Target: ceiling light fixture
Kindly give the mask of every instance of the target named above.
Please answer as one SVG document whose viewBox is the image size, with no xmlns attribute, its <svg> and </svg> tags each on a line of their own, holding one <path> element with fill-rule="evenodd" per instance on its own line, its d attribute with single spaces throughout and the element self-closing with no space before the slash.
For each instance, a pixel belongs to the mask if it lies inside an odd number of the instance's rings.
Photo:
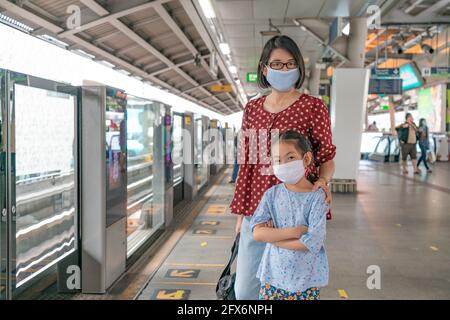
<svg viewBox="0 0 450 320">
<path fill-rule="evenodd" d="M 421 47 L 422 51 L 427 54 L 432 54 L 434 53 L 434 49 L 430 46 L 426 44 L 422 44 Z"/>
<path fill-rule="evenodd" d="M 211 0 L 199 0 L 200 5 L 205 16 L 207 18 L 211 19 L 216 18 L 215 12 L 210 1 Z"/>
<path fill-rule="evenodd" d="M 397 54 L 403 54 L 404 51 L 402 47 L 398 44 L 394 44 L 392 47 L 392 51 Z"/>
<path fill-rule="evenodd" d="M 230 48 L 228 44 L 229 43 L 220 43 L 219 46 L 220 49 L 223 54 L 226 55 L 230 54 L 231 50 L 230 52 Z"/>
<path fill-rule="evenodd" d="M 238 71 L 236 66 L 233 65 L 229 67 L 229 71 L 233 74 L 237 74 Z"/>
</svg>

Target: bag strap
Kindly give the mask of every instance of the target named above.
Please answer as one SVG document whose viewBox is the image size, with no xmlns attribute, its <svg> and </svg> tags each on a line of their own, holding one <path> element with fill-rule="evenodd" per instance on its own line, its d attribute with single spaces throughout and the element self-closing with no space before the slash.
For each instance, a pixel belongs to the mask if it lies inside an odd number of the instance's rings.
<svg viewBox="0 0 450 320">
<path fill-rule="evenodd" d="M 226 266 L 220 277 L 221 278 L 226 275 L 228 275 L 230 274 L 231 266 L 235 259 L 238 253 L 239 245 L 240 234 L 239 232 L 236 236 L 234 243 L 231 249 L 231 255 L 227 265 Z"/>
</svg>

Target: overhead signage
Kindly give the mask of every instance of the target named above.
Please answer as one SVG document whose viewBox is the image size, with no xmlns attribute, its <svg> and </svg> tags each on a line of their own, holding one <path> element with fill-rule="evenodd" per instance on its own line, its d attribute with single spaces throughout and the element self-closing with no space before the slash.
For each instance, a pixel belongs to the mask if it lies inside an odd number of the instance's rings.
<svg viewBox="0 0 450 320">
<path fill-rule="evenodd" d="M 257 75 L 257 73 L 253 72 L 247 72 L 246 75 L 246 81 L 249 83 L 256 83 L 258 78 Z"/>
<path fill-rule="evenodd" d="M 210 86 L 210 90 L 213 92 L 230 92 L 232 91 L 232 87 L 231 84 L 226 84 L 222 85 L 218 84 L 213 84 L 215 85 Z"/>
<path fill-rule="evenodd" d="M 400 69 L 398 68 L 372 68 L 371 71 L 371 75 L 375 77 L 382 78 L 383 78 L 390 77 L 388 78 L 395 77 L 399 77 L 400 75 Z"/>
<path fill-rule="evenodd" d="M 450 76 L 450 67 L 424 67 L 426 68 L 422 68 L 422 76 Z"/>
<path fill-rule="evenodd" d="M 402 94 L 402 79 L 377 79 L 373 78 L 375 79 L 370 79 L 369 84 L 369 94 L 383 94 L 387 95 Z"/>
</svg>

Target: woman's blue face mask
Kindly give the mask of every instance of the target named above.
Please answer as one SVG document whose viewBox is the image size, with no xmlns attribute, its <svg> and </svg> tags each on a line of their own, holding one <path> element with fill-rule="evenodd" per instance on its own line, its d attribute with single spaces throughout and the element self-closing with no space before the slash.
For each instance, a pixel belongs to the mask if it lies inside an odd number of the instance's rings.
<svg viewBox="0 0 450 320">
<path fill-rule="evenodd" d="M 267 66 L 267 74 L 266 78 L 269 83 L 273 89 L 284 92 L 288 91 L 295 86 L 295 83 L 299 80 L 300 76 L 300 72 L 298 68 L 293 69 L 285 71 L 279 70 L 274 70 Z"/>
</svg>

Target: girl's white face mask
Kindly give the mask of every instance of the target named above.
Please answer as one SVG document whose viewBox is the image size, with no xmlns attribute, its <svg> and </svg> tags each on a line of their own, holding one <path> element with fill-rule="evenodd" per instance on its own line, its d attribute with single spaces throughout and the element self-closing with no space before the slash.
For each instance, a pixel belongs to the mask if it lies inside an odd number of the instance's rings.
<svg viewBox="0 0 450 320">
<path fill-rule="evenodd" d="M 303 160 L 297 160 L 282 164 L 273 165 L 274 175 L 281 181 L 288 184 L 294 184 L 299 183 L 300 179 L 304 177 L 305 171 Z"/>
</svg>

